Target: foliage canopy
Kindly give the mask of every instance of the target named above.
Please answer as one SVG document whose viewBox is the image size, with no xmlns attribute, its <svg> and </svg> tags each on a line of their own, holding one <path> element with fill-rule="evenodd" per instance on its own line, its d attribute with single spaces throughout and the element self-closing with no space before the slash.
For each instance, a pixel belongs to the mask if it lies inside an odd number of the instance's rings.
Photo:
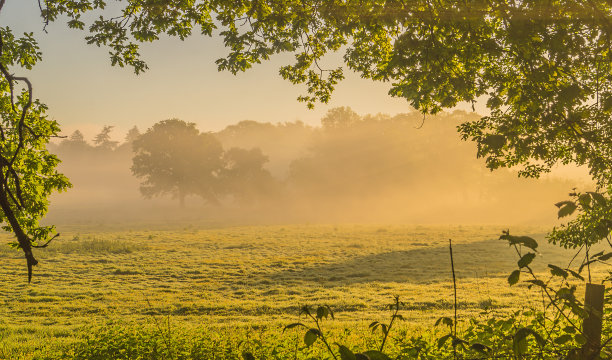
<svg viewBox="0 0 612 360">
<path fill-rule="evenodd" d="M 176 119 L 169 119 L 157 123 L 132 143 L 134 154 L 132 170 L 133 174 L 144 180 L 141 186 L 141 191 L 144 196 L 149 198 L 153 196 L 169 193 L 183 204 L 187 195 L 199 195 L 210 202 L 217 203 L 218 186 L 216 176 L 223 166 L 223 151 L 221 143 L 212 135 L 207 133 L 200 133 L 196 128 L 194 123 L 189 123 Z"/>
<path fill-rule="evenodd" d="M 0 70 L 2 74 L 0 82 L 0 220 L 3 224 L 2 228 L 15 234 L 17 241 L 11 244 L 22 249 L 25 255 L 28 269 L 28 279 L 32 277 L 32 267 L 38 263 L 32 252 L 32 248 L 46 246 L 56 235 L 52 236 L 55 230 L 53 226 L 41 226 L 38 221 L 46 214 L 48 207 L 48 196 L 53 192 L 67 189 L 70 185 L 66 177 L 55 170 L 60 159 L 47 151 L 46 146 L 50 138 L 56 136 L 59 131 L 58 122 L 48 119 L 45 113 L 47 109 L 45 105 L 32 98 L 32 89 L 29 80 L 9 74 L 7 69 L 16 65 L 30 70 L 41 57 L 33 37 L 27 34 L 17 39 L 8 28 L 0 27 Z M 22 91 L 15 87 L 15 81 L 24 81 L 28 87 Z"/>
</svg>

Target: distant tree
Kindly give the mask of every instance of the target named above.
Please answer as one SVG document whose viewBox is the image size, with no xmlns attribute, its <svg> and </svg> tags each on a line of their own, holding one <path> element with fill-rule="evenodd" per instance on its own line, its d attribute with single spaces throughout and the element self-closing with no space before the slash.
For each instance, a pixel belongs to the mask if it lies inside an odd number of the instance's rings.
<svg viewBox="0 0 612 360">
<path fill-rule="evenodd" d="M 211 203 L 218 203 L 218 196 L 219 188 L 217 176 L 223 166 L 223 151 L 221 143 L 210 133 L 200 133 L 196 128 L 194 123 L 190 123 L 177 119 L 169 119 L 157 123 L 134 141 L 133 148 L 135 155 L 133 159 L 132 172 L 136 177 L 143 179 L 140 189 L 142 194 L 147 198 L 168 194 L 179 200 L 180 204 L 184 207 L 186 195 L 197 195 Z"/>
<path fill-rule="evenodd" d="M 224 153 L 223 158 L 225 165 L 219 176 L 220 183 L 222 183 L 225 192 L 232 195 L 241 200 L 246 201 L 251 201 L 257 198 L 266 197 L 270 196 L 273 192 L 275 187 L 275 180 L 269 171 L 264 168 L 264 164 L 268 162 L 268 157 L 258 148 L 254 148 L 249 150 L 240 148 L 231 148 Z"/>
<path fill-rule="evenodd" d="M 416 111 L 392 117 L 384 114 L 360 116 L 348 108 L 336 108 L 330 110 L 322 120 L 327 120 L 327 125 L 322 128 L 309 146 L 308 151 L 292 161 L 289 168 L 288 186 L 311 197 L 334 198 L 346 197 L 352 199 L 374 194 L 381 194 L 390 189 L 406 189 L 425 178 L 431 183 L 440 179 L 455 179 L 449 184 L 439 184 L 442 188 L 457 190 L 452 184 L 465 181 L 478 174 L 473 170 L 473 166 L 482 167 L 481 163 L 472 157 L 473 148 L 467 144 L 458 143 L 455 127 L 463 121 L 469 120 L 477 116 L 460 113 L 436 115 L 431 123 L 421 129 L 415 129 L 416 125 L 421 123 L 422 115 Z M 445 166 L 434 166 L 443 162 Z"/>
<path fill-rule="evenodd" d="M 69 141 L 77 143 L 84 143 L 86 142 L 83 134 L 80 130 L 75 130 L 69 137 Z"/>
<path fill-rule="evenodd" d="M 63 156 L 71 154 L 76 154 L 83 155 L 87 152 L 85 150 L 91 149 L 91 146 L 87 143 L 83 134 L 80 130 L 75 130 L 67 139 L 62 140 L 57 148 L 58 154 L 61 154 Z"/>
<path fill-rule="evenodd" d="M 119 153 L 123 153 L 130 158 L 133 152 L 133 142 L 142 135 L 137 126 L 133 126 L 126 134 L 124 140 L 120 145 L 116 147 L 115 152 Z"/>
<path fill-rule="evenodd" d="M 321 123 L 324 128 L 345 128 L 350 126 L 357 122 L 361 121 L 361 117 L 349 107 L 337 107 L 329 110 L 326 115 L 322 118 Z"/>
<path fill-rule="evenodd" d="M 134 126 L 128 131 L 125 137 L 125 143 L 130 144 L 131 144 L 141 135 L 140 131 L 137 126 Z"/>
<path fill-rule="evenodd" d="M 111 132 L 114 127 L 113 126 L 105 125 L 99 134 L 96 135 L 93 141 L 96 147 L 107 150 L 112 150 L 118 145 L 118 141 L 112 141 L 110 135 Z"/>
</svg>

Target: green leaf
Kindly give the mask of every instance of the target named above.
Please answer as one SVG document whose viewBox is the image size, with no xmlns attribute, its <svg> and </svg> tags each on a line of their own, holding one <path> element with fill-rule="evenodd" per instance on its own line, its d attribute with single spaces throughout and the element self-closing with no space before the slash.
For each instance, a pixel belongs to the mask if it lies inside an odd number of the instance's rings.
<svg viewBox="0 0 612 360">
<path fill-rule="evenodd" d="M 518 338 L 514 337 L 512 346 L 514 354 L 517 355 L 521 355 L 526 353 L 527 351 L 528 346 L 526 338 Z"/>
<path fill-rule="evenodd" d="M 514 270 L 510 275 L 507 280 L 510 286 L 514 285 L 519 282 L 520 276 L 520 270 Z"/>
<path fill-rule="evenodd" d="M 562 345 L 572 340 L 573 337 L 569 334 L 563 334 L 554 340 L 554 343 L 561 345 Z"/>
<path fill-rule="evenodd" d="M 518 329 L 513 338 L 513 349 L 515 354 L 519 355 L 524 354 L 527 350 L 527 343 L 526 339 L 530 334 L 534 337 L 538 345 L 541 347 L 545 346 L 546 342 L 541 336 L 541 335 L 534 330 L 530 328 L 523 327 L 523 328 Z"/>
<path fill-rule="evenodd" d="M 320 335 L 320 331 L 318 329 L 310 328 L 305 334 L 304 338 L 304 342 L 308 348 L 309 347 L 317 340 L 317 339 Z"/>
<path fill-rule="evenodd" d="M 449 339 L 453 336 L 450 334 L 448 334 L 443 336 L 438 339 L 437 344 L 438 348 L 442 348 L 448 339 Z"/>
<path fill-rule="evenodd" d="M 341 360 L 356 360 L 356 357 L 354 353 L 346 347 L 342 345 L 338 345 L 339 349 L 340 356 Z"/>
<path fill-rule="evenodd" d="M 583 281 L 585 280 L 584 277 L 583 277 L 578 273 L 577 272 L 570 269 L 567 269 L 567 270 L 571 275 L 580 280 Z"/>
<path fill-rule="evenodd" d="M 513 236 L 506 233 L 500 236 L 500 239 L 508 241 L 509 245 L 521 245 L 529 248 L 533 250 L 535 250 L 538 246 L 537 241 L 534 239 L 528 236 Z"/>
<path fill-rule="evenodd" d="M 490 347 L 483 344 L 477 343 L 473 343 L 470 347 L 470 349 L 474 350 L 482 354 L 486 354 L 490 353 L 492 349 Z"/>
<path fill-rule="evenodd" d="M 559 276 L 565 278 L 567 278 L 569 274 L 568 273 L 567 271 L 555 265 L 549 264 L 548 265 L 548 266 L 550 269 L 551 274 L 555 276 Z"/>
<path fill-rule="evenodd" d="M 388 326 L 385 324 L 381 324 L 381 326 L 380 326 L 382 330 L 383 334 L 387 335 L 388 331 Z"/>
<path fill-rule="evenodd" d="M 558 214 L 558 218 L 560 218 L 571 215 L 577 208 L 577 206 L 574 202 L 570 201 L 563 201 L 555 204 L 559 209 Z"/>
<path fill-rule="evenodd" d="M 570 301 L 570 306 L 571 312 L 580 318 L 583 319 L 588 318 L 589 314 L 584 308 L 577 303 L 575 298 Z"/>
<path fill-rule="evenodd" d="M 283 331 L 288 330 L 286 329 L 291 329 L 295 327 L 300 326 L 307 328 L 307 326 L 305 324 L 301 323 L 297 322 L 299 323 L 293 323 L 288 325 L 284 327 Z"/>
<path fill-rule="evenodd" d="M 601 206 L 605 206 L 607 202 L 605 197 L 601 194 L 596 192 L 588 192 L 589 195 Z"/>
<path fill-rule="evenodd" d="M 607 219 L 603 219 L 596 225 L 595 230 L 596 234 L 599 235 L 600 238 L 604 238 L 610 235 L 611 229 L 611 222 Z"/>
<path fill-rule="evenodd" d="M 575 302 L 576 299 L 574 294 L 576 289 L 575 287 L 569 287 L 571 288 L 565 287 L 561 287 L 563 288 L 559 288 L 556 292 L 556 295 L 558 298 L 572 302 Z"/>
<path fill-rule="evenodd" d="M 612 96 L 606 96 L 602 101 L 602 109 L 606 111 L 611 111 L 612 109 Z"/>
<path fill-rule="evenodd" d="M 604 254 L 598 257 L 597 260 L 600 261 L 606 261 L 612 258 L 612 252 L 606 254 Z"/>
<path fill-rule="evenodd" d="M 437 319 L 435 323 L 435 326 L 437 326 L 441 324 L 451 327 L 453 326 L 453 321 L 451 318 L 447 317 L 441 317 Z"/>
<path fill-rule="evenodd" d="M 528 280 L 525 282 L 532 283 L 530 284 L 535 285 L 544 289 L 546 288 L 546 284 L 541 280 L 537 279 L 531 279 L 533 280 Z"/>
<path fill-rule="evenodd" d="M 587 208 L 587 209 L 591 208 L 591 196 L 587 193 L 585 194 L 581 194 L 578 199 L 578 201 L 583 208 Z"/>
<path fill-rule="evenodd" d="M 535 253 L 528 253 L 524 255 L 521 258 L 518 262 L 518 264 L 519 268 L 523 268 L 527 266 L 532 262 L 536 255 Z"/>
<path fill-rule="evenodd" d="M 494 134 L 490 134 L 492 135 L 488 135 L 483 139 L 483 143 L 487 145 L 493 150 L 498 150 L 502 148 L 506 143 L 506 138 L 504 135 Z"/>
<path fill-rule="evenodd" d="M 574 335 L 574 337 L 575 341 L 580 345 L 585 345 L 587 343 L 587 339 L 581 334 L 578 333 Z"/>
</svg>

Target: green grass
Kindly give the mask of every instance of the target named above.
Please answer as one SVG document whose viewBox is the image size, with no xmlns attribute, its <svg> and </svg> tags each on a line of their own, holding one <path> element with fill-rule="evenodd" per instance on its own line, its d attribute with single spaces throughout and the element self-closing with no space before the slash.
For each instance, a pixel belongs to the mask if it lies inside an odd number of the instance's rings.
<svg viewBox="0 0 612 360">
<path fill-rule="evenodd" d="M 397 293 L 406 304 L 404 328 L 413 331 L 431 327 L 435 319 L 452 313 L 452 289 L 448 245 L 448 239 L 452 237 L 457 276 L 460 318 L 478 317 L 484 311 L 505 312 L 525 306 L 540 306 L 540 294 L 522 286 L 508 287 L 506 277 L 516 266 L 516 255 L 503 241 L 497 240 L 501 227 L 423 226 L 369 226 L 351 225 L 327 226 L 303 225 L 203 229 L 189 228 L 178 231 L 87 231 L 81 227 L 78 233 L 68 231 L 47 249 L 38 250 L 40 265 L 36 267 L 32 284 L 27 284 L 25 262 L 21 253 L 6 247 L 0 247 L 0 258 L 3 264 L 0 270 L 0 358 L 31 358 L 75 341 L 93 326 L 105 326 L 110 322 L 142 324 L 156 330 L 160 321 L 169 324 L 177 332 L 194 328 L 215 333 L 215 329 L 250 329 L 263 326 L 276 338 L 282 337 L 281 326 L 296 321 L 300 305 L 328 304 L 335 310 L 338 319 L 330 326 L 341 334 L 343 328 L 362 329 L 365 334 L 369 321 L 387 319 L 388 313 L 385 307 Z M 544 271 L 547 263 L 565 264 L 569 253 L 543 242 L 542 228 L 513 229 L 514 234 L 530 234 L 541 240 L 538 271 Z"/>
</svg>

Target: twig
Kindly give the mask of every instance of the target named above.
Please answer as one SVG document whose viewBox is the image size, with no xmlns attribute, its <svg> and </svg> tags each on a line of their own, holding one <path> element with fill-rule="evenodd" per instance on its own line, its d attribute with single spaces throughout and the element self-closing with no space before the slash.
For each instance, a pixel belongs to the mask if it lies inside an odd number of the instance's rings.
<svg viewBox="0 0 612 360">
<path fill-rule="evenodd" d="M 423 111 L 423 118 L 421 124 L 418 126 L 414 128 L 416 129 L 420 129 L 424 126 L 426 115 L 425 111 L 424 113 Z"/>
<path fill-rule="evenodd" d="M 30 247 L 35 248 L 46 248 L 49 244 L 49 243 L 60 235 L 58 232 L 57 234 L 56 234 L 48 240 L 42 245 L 33 245 Z"/>
<path fill-rule="evenodd" d="M 395 298 L 395 305 L 394 303 L 395 309 L 393 315 L 388 327 L 387 327 L 385 332 L 384 333 L 384 337 L 381 344 L 380 348 L 380 352 L 382 352 L 389 334 L 391 330 L 393 324 L 396 318 L 399 311 L 400 304 L 398 295 L 396 295 Z"/>
</svg>

